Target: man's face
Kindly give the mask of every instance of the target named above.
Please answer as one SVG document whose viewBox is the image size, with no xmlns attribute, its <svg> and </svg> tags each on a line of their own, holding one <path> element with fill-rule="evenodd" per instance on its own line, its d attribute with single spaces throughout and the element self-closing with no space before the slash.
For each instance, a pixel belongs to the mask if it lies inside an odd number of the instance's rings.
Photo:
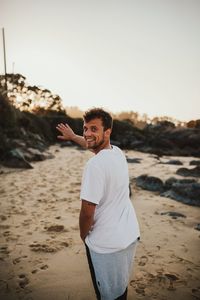
<svg viewBox="0 0 200 300">
<path fill-rule="evenodd" d="M 84 122 L 83 131 L 83 135 L 86 141 L 86 145 L 88 149 L 92 150 L 94 153 L 98 153 L 101 150 L 105 148 L 109 145 L 109 140 L 111 131 L 112 130 L 108 129 L 104 131 L 104 126 L 103 128 L 102 120 L 98 118 L 96 118 L 88 122 Z"/>
</svg>

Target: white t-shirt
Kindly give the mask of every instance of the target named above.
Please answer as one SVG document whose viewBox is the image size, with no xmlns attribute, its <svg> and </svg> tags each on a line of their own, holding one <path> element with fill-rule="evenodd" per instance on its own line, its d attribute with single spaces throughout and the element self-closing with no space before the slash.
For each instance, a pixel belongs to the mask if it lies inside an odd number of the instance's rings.
<svg viewBox="0 0 200 300">
<path fill-rule="evenodd" d="M 83 173 L 80 198 L 87 201 L 97 204 L 96 206 L 94 218 L 94 225 L 85 240 L 87 246 L 95 252 L 100 253 L 112 253 L 126 248 L 140 236 L 139 227 L 134 209 L 129 197 L 129 181 L 128 166 L 123 152 L 117 147 L 113 145 L 112 149 L 103 149 L 91 158 L 86 165 Z"/>
</svg>

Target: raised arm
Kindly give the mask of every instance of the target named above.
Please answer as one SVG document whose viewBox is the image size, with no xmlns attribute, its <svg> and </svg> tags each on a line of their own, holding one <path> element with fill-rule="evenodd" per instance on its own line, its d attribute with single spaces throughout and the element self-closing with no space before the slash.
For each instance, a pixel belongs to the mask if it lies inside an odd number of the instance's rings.
<svg viewBox="0 0 200 300">
<path fill-rule="evenodd" d="M 81 147 L 86 148 L 86 144 L 85 139 L 81 136 L 74 133 L 74 132 L 68 124 L 59 123 L 56 128 L 62 135 L 58 135 L 57 137 L 62 140 L 66 140 L 75 142 L 75 143 L 80 145 Z"/>
</svg>

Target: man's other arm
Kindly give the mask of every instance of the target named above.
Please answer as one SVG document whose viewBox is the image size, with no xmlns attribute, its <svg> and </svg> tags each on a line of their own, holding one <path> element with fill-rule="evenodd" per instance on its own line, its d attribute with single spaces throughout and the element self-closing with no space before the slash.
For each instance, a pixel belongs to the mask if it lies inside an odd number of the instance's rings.
<svg viewBox="0 0 200 300">
<path fill-rule="evenodd" d="M 81 211 L 80 210 L 79 220 L 80 236 L 84 243 L 86 237 L 91 229 L 94 223 L 94 216 L 96 205 L 96 204 L 90 202 L 85 200 L 82 200 Z"/>
</svg>

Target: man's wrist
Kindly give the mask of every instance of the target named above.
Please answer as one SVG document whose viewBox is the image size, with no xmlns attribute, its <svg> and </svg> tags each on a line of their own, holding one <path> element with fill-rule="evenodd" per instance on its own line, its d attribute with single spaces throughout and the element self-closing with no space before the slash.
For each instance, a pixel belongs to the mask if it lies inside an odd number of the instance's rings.
<svg viewBox="0 0 200 300">
<path fill-rule="evenodd" d="M 75 142 L 76 144 L 78 137 L 79 136 L 75 134 L 71 137 L 71 141 Z"/>
</svg>

